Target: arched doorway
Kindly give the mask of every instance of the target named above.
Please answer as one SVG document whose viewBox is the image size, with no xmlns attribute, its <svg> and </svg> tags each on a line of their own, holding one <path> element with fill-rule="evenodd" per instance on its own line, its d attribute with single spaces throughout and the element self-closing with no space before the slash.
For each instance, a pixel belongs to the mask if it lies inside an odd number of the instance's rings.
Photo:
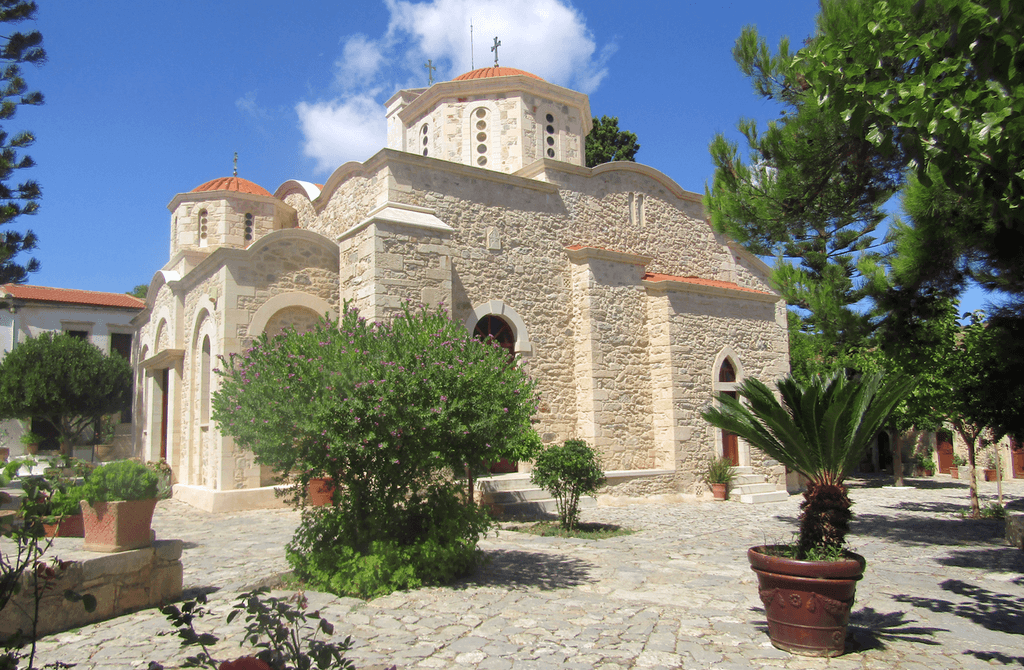
<svg viewBox="0 0 1024 670">
<path fill-rule="evenodd" d="M 733 466 L 739 466 L 739 447 L 737 434 L 722 429 L 721 434 L 722 457 L 730 460 Z M 729 358 L 725 358 L 720 366 L 718 376 L 718 381 L 720 384 L 727 383 L 731 385 L 736 382 L 736 373 L 733 365 Z M 738 398 L 736 390 L 721 390 L 720 392 L 734 398 Z"/>
<path fill-rule="evenodd" d="M 474 328 L 473 337 L 485 342 L 494 341 L 508 353 L 510 362 L 514 361 L 515 353 L 515 334 L 510 324 L 499 316 L 491 315 L 486 315 L 479 320 Z M 500 474 L 518 472 L 518 463 L 504 459 L 496 463 L 492 463 L 489 470 L 493 474 Z"/>
</svg>

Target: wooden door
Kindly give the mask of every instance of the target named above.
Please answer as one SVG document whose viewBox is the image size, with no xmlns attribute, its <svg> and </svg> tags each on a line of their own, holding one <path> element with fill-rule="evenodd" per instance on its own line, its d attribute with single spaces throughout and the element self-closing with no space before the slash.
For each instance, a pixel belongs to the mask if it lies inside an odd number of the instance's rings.
<svg viewBox="0 0 1024 670">
<path fill-rule="evenodd" d="M 946 432 L 939 432 L 937 435 L 937 448 L 938 462 L 937 464 L 939 473 L 950 474 L 950 469 L 953 464 L 953 452 L 952 435 Z"/>
<path fill-rule="evenodd" d="M 515 336 L 510 324 L 500 317 L 492 315 L 481 317 L 474 330 L 474 337 L 483 341 L 495 341 L 508 352 L 510 364 L 514 363 L 515 355 Z M 495 474 L 513 473 L 518 471 L 518 462 L 502 459 L 495 463 L 491 463 L 488 469 L 490 473 Z"/>
<path fill-rule="evenodd" d="M 1012 478 L 1024 478 L 1024 442 L 1014 438 L 1011 441 L 1011 456 Z"/>
<path fill-rule="evenodd" d="M 739 461 L 738 438 L 737 434 L 728 431 L 722 430 L 722 453 L 724 458 L 728 458 L 731 462 L 733 466 L 739 466 Z M 734 391 L 723 391 L 723 393 L 733 398 L 737 398 L 737 393 Z"/>
</svg>

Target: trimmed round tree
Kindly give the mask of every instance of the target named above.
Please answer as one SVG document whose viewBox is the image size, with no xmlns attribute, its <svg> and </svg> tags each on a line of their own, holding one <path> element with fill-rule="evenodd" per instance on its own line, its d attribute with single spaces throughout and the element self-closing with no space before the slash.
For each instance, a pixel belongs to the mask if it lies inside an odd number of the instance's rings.
<svg viewBox="0 0 1024 670">
<path fill-rule="evenodd" d="M 363 583 L 366 572 L 376 572 L 384 582 L 396 571 L 408 577 L 396 587 L 415 586 L 418 580 L 439 581 L 467 570 L 475 563 L 475 545 L 487 522 L 479 507 L 463 504 L 464 469 L 503 458 L 522 460 L 533 458 L 536 441 L 529 421 L 538 401 L 534 383 L 497 344 L 480 342 L 442 311 L 408 310 L 387 323 L 369 323 L 347 307 L 340 323 L 325 320 L 309 333 L 289 331 L 272 338 L 260 337 L 249 351 L 226 360 L 221 387 L 213 396 L 214 417 L 222 431 L 253 452 L 258 463 L 269 465 L 283 478 L 295 482 L 293 497 L 302 503 L 310 478 L 331 477 L 336 489 L 332 509 L 307 510 L 288 554 L 298 572 L 332 591 L 372 595 L 377 587 Z M 443 564 L 453 566 L 451 574 L 439 575 L 434 569 Z"/>
<path fill-rule="evenodd" d="M 583 440 L 567 440 L 562 446 L 554 445 L 545 449 L 537 458 L 531 476 L 531 482 L 550 492 L 556 501 L 560 524 L 565 529 L 571 531 L 577 527 L 578 523 L 580 496 L 593 494 L 605 480 L 599 461 L 597 452 Z"/>
<path fill-rule="evenodd" d="M 43 333 L 16 345 L 0 363 L 0 419 L 40 419 L 53 426 L 59 435 L 62 452 L 70 455 L 72 446 L 85 430 L 96 423 L 103 416 L 120 412 L 130 406 L 132 373 L 129 362 L 119 355 L 107 355 L 87 341 L 62 333 Z"/>
</svg>

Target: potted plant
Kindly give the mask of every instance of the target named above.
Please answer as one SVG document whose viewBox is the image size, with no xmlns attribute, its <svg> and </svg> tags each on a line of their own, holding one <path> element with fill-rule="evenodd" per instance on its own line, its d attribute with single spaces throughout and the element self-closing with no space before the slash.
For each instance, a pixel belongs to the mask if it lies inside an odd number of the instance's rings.
<svg viewBox="0 0 1024 670">
<path fill-rule="evenodd" d="M 42 518 L 44 533 L 45 537 L 84 537 L 83 517 L 80 506 L 83 496 L 83 486 L 70 486 L 63 490 L 56 488 L 48 498 L 48 508 Z"/>
<path fill-rule="evenodd" d="M 997 464 L 998 455 L 995 450 L 997 447 L 993 446 L 987 455 L 987 467 L 983 469 L 983 472 L 985 481 L 996 481 L 998 475 Z"/>
<path fill-rule="evenodd" d="M 125 551 L 149 546 L 152 540 L 150 528 L 157 499 L 160 477 L 155 471 L 138 461 L 126 460 L 105 464 L 95 469 L 84 486 L 82 507 L 85 536 L 84 549 L 88 551 L 107 552 Z"/>
<path fill-rule="evenodd" d="M 30 431 L 21 435 L 19 440 L 25 447 L 27 454 L 34 455 L 38 453 L 40 443 L 46 438 L 43 437 Z"/>
<path fill-rule="evenodd" d="M 918 468 L 922 476 L 933 476 L 935 469 L 935 463 L 930 455 L 922 455 L 918 461 Z"/>
<path fill-rule="evenodd" d="M 801 508 L 799 542 L 794 546 L 760 546 L 749 549 L 748 558 L 759 580 L 759 593 L 765 609 L 772 645 L 794 653 L 818 656 L 835 656 L 844 652 L 845 634 L 858 580 L 862 578 L 866 560 L 845 548 L 852 506 L 843 482 L 846 474 L 855 468 L 896 405 L 913 388 L 915 381 L 902 375 L 887 378 L 875 372 L 849 381 L 842 372 L 828 377 L 815 377 L 806 387 L 789 377 L 778 381 L 777 386 L 782 402 L 760 381 L 749 377 L 736 390 L 744 402 L 720 393 L 717 407 L 708 408 L 702 415 L 713 426 L 734 432 L 770 457 L 808 478 Z"/>
<path fill-rule="evenodd" d="M 962 456 L 958 454 L 953 455 L 952 465 L 950 468 L 950 476 L 954 479 L 959 479 L 959 468 L 967 464 L 967 460 Z"/>
<path fill-rule="evenodd" d="M 731 460 L 725 457 L 720 458 L 715 458 L 710 461 L 704 478 L 706 483 L 710 486 L 715 500 L 726 500 L 728 497 L 728 487 L 731 482 L 733 475 L 733 468 Z"/>
</svg>

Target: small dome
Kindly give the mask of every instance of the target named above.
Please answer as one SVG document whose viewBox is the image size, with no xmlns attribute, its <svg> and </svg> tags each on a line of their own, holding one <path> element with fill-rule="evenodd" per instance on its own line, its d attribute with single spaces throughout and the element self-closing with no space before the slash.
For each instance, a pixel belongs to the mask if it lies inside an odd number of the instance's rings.
<svg viewBox="0 0 1024 670">
<path fill-rule="evenodd" d="M 195 188 L 190 192 L 219 191 L 224 190 L 256 195 L 271 196 L 272 194 L 262 187 L 252 182 L 245 179 L 233 176 L 220 178 L 209 181 Z"/>
<path fill-rule="evenodd" d="M 545 81 L 538 76 L 528 72 L 519 69 L 507 67 L 487 67 L 473 70 L 458 76 L 452 81 L 459 81 L 497 77 L 524 75 L 541 81 Z"/>
</svg>

